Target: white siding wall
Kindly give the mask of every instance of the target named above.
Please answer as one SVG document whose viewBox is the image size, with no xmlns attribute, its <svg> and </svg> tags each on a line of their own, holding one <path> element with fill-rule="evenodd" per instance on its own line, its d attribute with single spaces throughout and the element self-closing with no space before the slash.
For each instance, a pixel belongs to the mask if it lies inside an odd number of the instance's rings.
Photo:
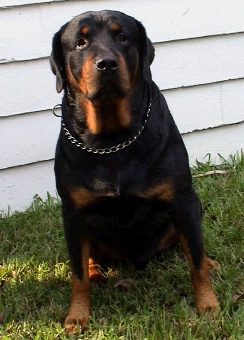
<svg viewBox="0 0 244 340">
<path fill-rule="evenodd" d="M 227 158 L 244 147 L 244 0 L 238 0 L 125 0 L 55 1 L 37 0 L 0 0 L 0 153 L 0 210 L 7 210 L 9 205 L 12 210 L 23 210 L 30 204 L 35 193 L 45 198 L 47 190 L 55 196 L 55 187 L 53 171 L 53 157 L 60 124 L 60 120 L 52 115 L 51 108 L 61 101 L 61 96 L 55 92 L 55 79 L 50 70 L 48 57 L 50 53 L 52 36 L 63 24 L 74 16 L 88 10 L 117 9 L 135 17 L 143 23 L 156 49 L 156 56 L 152 66 L 153 77 L 165 96 L 188 149 L 191 165 L 197 159 L 201 162 L 209 152 L 215 162 L 219 162 L 218 153 Z"/>
</svg>

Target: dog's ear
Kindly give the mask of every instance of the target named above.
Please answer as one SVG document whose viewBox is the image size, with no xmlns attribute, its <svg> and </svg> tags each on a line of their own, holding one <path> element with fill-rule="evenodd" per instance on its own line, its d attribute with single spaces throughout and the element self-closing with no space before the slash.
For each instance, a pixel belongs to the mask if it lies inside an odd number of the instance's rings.
<svg viewBox="0 0 244 340">
<path fill-rule="evenodd" d="M 151 73 L 150 66 L 154 59 L 155 54 L 155 50 L 152 43 L 148 37 L 147 36 L 146 31 L 143 25 L 138 21 L 137 20 L 137 24 L 139 31 L 140 56 L 144 80 L 149 83 L 151 82 L 152 78 Z"/>
<path fill-rule="evenodd" d="M 61 37 L 67 25 L 68 24 L 63 25 L 60 30 L 54 35 L 52 45 L 52 50 L 50 58 L 50 64 L 52 72 L 56 75 L 56 89 L 59 94 L 62 91 L 64 83 L 65 75 L 64 62 L 63 47 L 62 49 Z"/>
</svg>

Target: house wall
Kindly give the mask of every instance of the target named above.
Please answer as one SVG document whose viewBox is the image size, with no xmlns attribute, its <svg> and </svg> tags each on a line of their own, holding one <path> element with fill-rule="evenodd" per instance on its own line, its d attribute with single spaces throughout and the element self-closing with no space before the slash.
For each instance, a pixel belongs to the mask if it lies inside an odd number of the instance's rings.
<svg viewBox="0 0 244 340">
<path fill-rule="evenodd" d="M 59 1 L 29 0 L 0 0 L 0 153 L 0 210 L 23 210 L 29 206 L 35 193 L 45 199 L 47 191 L 56 196 L 53 169 L 53 159 L 56 141 L 60 126 L 60 119 L 52 115 L 52 107 L 61 101 L 61 95 L 55 92 L 55 79 L 49 67 L 49 57 L 53 35 L 63 24 L 74 16 L 87 10 L 116 9 L 135 17 L 143 23 L 155 47 L 156 56 L 151 68 L 154 80 L 163 92 L 188 149 L 190 163 L 194 164 L 195 160 L 204 161 L 206 155 L 211 154 L 213 161 L 219 162 L 218 153 L 226 158 L 240 151 L 244 146 L 244 0 L 227 1 L 223 0 L 122 0 Z"/>
</svg>

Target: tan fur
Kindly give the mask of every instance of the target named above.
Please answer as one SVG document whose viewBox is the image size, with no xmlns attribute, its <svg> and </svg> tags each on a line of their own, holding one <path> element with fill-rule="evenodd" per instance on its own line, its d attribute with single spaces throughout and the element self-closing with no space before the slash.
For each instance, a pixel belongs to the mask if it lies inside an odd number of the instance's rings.
<svg viewBox="0 0 244 340">
<path fill-rule="evenodd" d="M 116 32 L 119 32 L 121 30 L 121 26 L 119 24 L 115 23 L 112 25 L 112 30 Z"/>
<path fill-rule="evenodd" d="M 86 36 L 89 32 L 89 28 L 85 26 L 86 27 L 82 27 L 81 29 L 81 33 Z"/>
<path fill-rule="evenodd" d="M 70 307 L 69 312 L 66 318 L 64 323 L 67 334 L 75 334 L 80 326 L 83 330 L 86 329 L 89 321 L 90 311 L 90 290 L 89 270 L 88 266 L 89 256 L 89 242 L 84 242 L 82 249 L 82 257 L 83 275 L 83 279 L 81 282 L 72 272 L 72 298 Z"/>
<path fill-rule="evenodd" d="M 131 118 L 129 108 L 129 103 L 127 98 L 120 100 L 107 104 L 95 104 L 89 101 L 88 100 L 85 108 L 86 114 L 86 119 L 89 130 L 94 134 L 98 134 L 102 132 L 108 132 L 119 128 L 128 126 L 130 122 Z"/>
<path fill-rule="evenodd" d="M 162 252 L 167 250 L 173 246 L 179 241 L 179 237 L 175 230 L 174 226 L 172 225 L 171 225 L 169 230 L 168 231 L 163 237 L 160 241 L 155 252 L 155 254 Z"/>
<path fill-rule="evenodd" d="M 174 183 L 170 178 L 159 185 L 148 189 L 142 193 L 139 194 L 139 197 L 144 197 L 149 199 L 154 198 L 161 200 L 167 203 L 169 203 L 173 201 L 175 194 L 175 187 Z"/>
<path fill-rule="evenodd" d="M 70 194 L 71 198 L 75 205 L 75 206 L 77 209 L 85 207 L 90 204 L 92 204 L 95 200 L 95 196 L 90 192 L 84 188 L 73 188 L 75 189 L 70 189 Z"/>
<path fill-rule="evenodd" d="M 218 300 L 213 290 L 212 286 L 210 282 L 210 269 L 214 267 L 218 268 L 219 264 L 215 261 L 212 260 L 205 256 L 204 257 L 200 268 L 198 269 L 194 267 L 187 241 L 183 236 L 180 236 L 181 243 L 188 260 L 190 269 L 191 278 L 194 290 L 198 314 L 201 314 L 206 311 L 211 313 L 210 314 L 214 317 L 219 304 Z"/>
</svg>

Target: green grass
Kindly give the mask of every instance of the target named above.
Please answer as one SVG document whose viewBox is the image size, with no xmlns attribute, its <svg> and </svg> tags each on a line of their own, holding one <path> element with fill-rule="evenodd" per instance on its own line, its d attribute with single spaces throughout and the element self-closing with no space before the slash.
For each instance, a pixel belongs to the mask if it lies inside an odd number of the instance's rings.
<svg viewBox="0 0 244 340">
<path fill-rule="evenodd" d="M 204 231 L 207 255 L 221 263 L 222 271 L 214 274 L 212 280 L 214 288 L 220 300 L 221 310 L 214 321 L 205 316 L 197 317 L 188 266 L 179 245 L 159 258 L 151 261 L 143 273 L 135 271 L 132 266 L 104 268 L 109 278 L 108 283 L 101 287 L 93 286 L 92 293 L 92 313 L 90 327 L 87 333 L 74 337 L 76 339 L 150 340 L 227 339 L 244 339 L 244 157 L 240 157 L 229 163 L 224 160 L 221 166 L 212 166 L 210 161 L 205 164 L 200 164 L 193 170 L 193 174 L 205 173 L 210 170 L 219 169 L 230 170 L 227 174 L 222 175 L 216 174 L 194 179 L 196 189 L 203 203 L 204 211 Z M 36 196 L 32 206 L 25 213 L 18 213 L 0 218 L 0 339 L 6 340 L 33 339 L 66 339 L 62 324 L 70 302 L 70 274 L 59 203 L 48 195 L 48 200 L 44 202 Z M 131 278 L 134 282 L 126 292 L 114 288 L 114 284 L 121 278 Z"/>
</svg>

